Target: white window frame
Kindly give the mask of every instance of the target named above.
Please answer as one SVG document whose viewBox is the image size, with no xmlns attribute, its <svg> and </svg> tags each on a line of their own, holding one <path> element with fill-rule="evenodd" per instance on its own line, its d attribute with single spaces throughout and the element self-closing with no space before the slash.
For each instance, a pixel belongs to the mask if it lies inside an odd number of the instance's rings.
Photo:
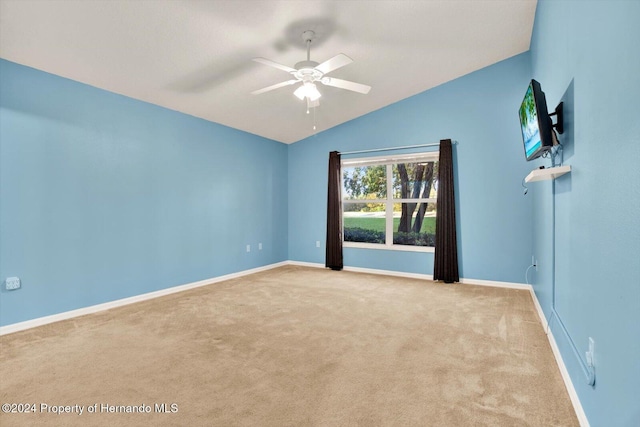
<svg viewBox="0 0 640 427">
<path fill-rule="evenodd" d="M 436 203 L 437 199 L 433 198 L 401 199 L 393 199 L 393 191 L 392 166 L 397 163 L 430 162 L 439 162 L 439 151 L 425 152 L 401 155 L 392 155 L 362 158 L 344 159 L 341 160 L 341 171 L 340 175 L 342 180 L 342 171 L 344 167 L 349 167 L 382 165 L 386 165 L 387 189 L 387 199 L 367 199 L 366 203 L 379 203 L 385 205 L 385 244 L 374 243 L 352 242 L 345 241 L 343 236 L 343 247 L 352 248 L 417 252 L 435 252 L 435 247 L 427 246 L 417 246 L 393 244 L 393 203 Z M 346 200 L 341 194 L 344 214 L 344 204 L 355 203 L 362 203 L 362 200 Z M 343 216 L 343 230 L 344 228 L 344 215 Z"/>
</svg>

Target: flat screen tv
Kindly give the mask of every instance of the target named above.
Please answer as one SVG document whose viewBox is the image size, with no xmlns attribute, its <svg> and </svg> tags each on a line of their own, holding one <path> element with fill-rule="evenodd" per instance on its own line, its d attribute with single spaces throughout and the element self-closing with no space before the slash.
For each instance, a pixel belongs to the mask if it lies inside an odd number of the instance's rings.
<svg viewBox="0 0 640 427">
<path fill-rule="evenodd" d="M 528 161 L 538 158 L 553 147 L 554 143 L 553 127 L 551 118 L 548 112 L 545 95 L 537 81 L 532 79 L 529 85 L 519 110 L 519 115 L 526 159 Z"/>
</svg>

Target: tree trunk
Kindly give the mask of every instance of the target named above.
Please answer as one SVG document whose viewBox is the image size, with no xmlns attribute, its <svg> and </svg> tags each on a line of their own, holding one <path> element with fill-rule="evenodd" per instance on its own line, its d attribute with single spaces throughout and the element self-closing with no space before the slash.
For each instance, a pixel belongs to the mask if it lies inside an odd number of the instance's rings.
<svg viewBox="0 0 640 427">
<path fill-rule="evenodd" d="M 422 198 L 429 198 L 433 181 L 434 170 L 434 166 L 433 162 L 429 162 L 425 170 L 425 185 L 421 199 Z M 419 233 L 422 227 L 423 222 L 424 218 L 427 208 L 427 203 L 425 202 L 420 204 L 412 229 L 413 232 Z"/>
<path fill-rule="evenodd" d="M 404 164 L 398 164 L 397 166 L 400 177 L 401 183 L 401 198 L 407 198 L 409 193 L 408 185 L 409 180 L 407 170 Z M 410 220 L 410 216 L 407 215 L 407 208 L 406 204 L 401 204 L 401 217 L 397 232 L 408 232 L 411 226 Z"/>
<path fill-rule="evenodd" d="M 400 163 L 397 165 L 401 181 L 401 198 L 418 198 L 422 187 L 423 177 L 425 169 L 424 165 L 420 164 L 416 165 L 414 170 L 413 185 L 411 195 L 409 195 L 409 176 L 405 164 Z M 416 203 L 402 203 L 402 207 L 400 223 L 398 227 L 398 232 L 409 232 L 411 228 L 412 217 L 417 205 Z"/>
</svg>

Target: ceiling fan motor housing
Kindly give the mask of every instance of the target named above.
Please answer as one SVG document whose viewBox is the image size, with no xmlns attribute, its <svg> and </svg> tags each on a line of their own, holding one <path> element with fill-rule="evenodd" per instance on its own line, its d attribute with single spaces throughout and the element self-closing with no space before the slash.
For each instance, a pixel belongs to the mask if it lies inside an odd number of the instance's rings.
<svg viewBox="0 0 640 427">
<path fill-rule="evenodd" d="M 312 61 L 308 60 L 299 62 L 295 65 L 297 71 L 290 73 L 295 77 L 300 80 L 305 81 L 317 81 L 321 79 L 323 75 L 323 73 L 315 68 L 319 63 Z"/>
<path fill-rule="evenodd" d="M 298 70 L 304 69 L 306 68 L 313 69 L 320 64 L 316 61 L 306 60 L 305 61 L 301 61 L 295 64 L 295 68 Z"/>
</svg>

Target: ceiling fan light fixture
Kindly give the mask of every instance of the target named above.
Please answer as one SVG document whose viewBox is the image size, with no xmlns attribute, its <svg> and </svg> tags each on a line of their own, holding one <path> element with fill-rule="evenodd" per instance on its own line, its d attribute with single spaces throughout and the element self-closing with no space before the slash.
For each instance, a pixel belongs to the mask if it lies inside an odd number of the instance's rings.
<svg viewBox="0 0 640 427">
<path fill-rule="evenodd" d="M 321 93 L 318 90 L 315 84 L 310 82 L 306 82 L 294 91 L 294 95 L 301 100 L 307 98 L 311 101 L 316 101 L 321 97 Z"/>
<path fill-rule="evenodd" d="M 301 100 L 303 100 L 306 96 L 306 90 L 304 86 L 300 86 L 294 91 L 294 95 L 300 99 Z"/>
</svg>

